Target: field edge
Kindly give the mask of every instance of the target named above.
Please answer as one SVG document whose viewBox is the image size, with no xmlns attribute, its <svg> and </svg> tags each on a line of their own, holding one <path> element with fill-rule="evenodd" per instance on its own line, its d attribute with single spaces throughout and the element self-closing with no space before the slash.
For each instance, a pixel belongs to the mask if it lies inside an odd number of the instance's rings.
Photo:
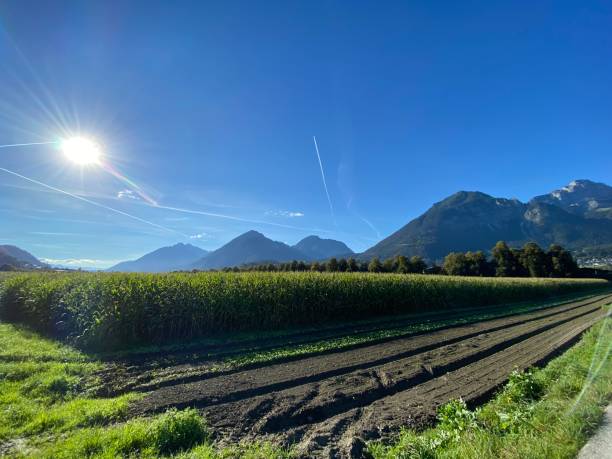
<svg viewBox="0 0 612 459">
<path fill-rule="evenodd" d="M 367 446 L 367 455 L 376 459 L 389 459 L 398 457 L 415 458 L 495 458 L 499 457 L 512 458 L 530 457 L 535 458 L 560 457 L 567 458 L 574 457 L 599 425 L 605 409 L 612 400 L 612 362 L 610 358 L 610 348 L 612 344 L 612 319 L 609 315 L 583 333 L 579 341 L 545 366 L 511 374 L 508 383 L 489 401 L 472 410 L 461 400 L 453 400 L 439 409 L 437 425 L 422 432 L 403 429 L 395 441 L 390 443 L 370 442 Z"/>
</svg>

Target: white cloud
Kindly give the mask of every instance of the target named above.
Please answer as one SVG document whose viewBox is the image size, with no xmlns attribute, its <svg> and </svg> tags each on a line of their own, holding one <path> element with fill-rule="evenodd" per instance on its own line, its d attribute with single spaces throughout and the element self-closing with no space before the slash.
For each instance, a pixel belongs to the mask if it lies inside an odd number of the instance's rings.
<svg viewBox="0 0 612 459">
<path fill-rule="evenodd" d="M 306 215 L 302 212 L 298 211 L 275 210 L 274 210 L 266 211 L 266 215 L 281 217 L 294 218 L 299 217 L 303 217 Z"/>
<path fill-rule="evenodd" d="M 190 236 L 190 239 L 206 239 L 209 235 L 206 233 L 199 233 Z"/>
<path fill-rule="evenodd" d="M 35 231 L 33 232 L 32 232 L 27 233 L 33 235 L 50 236 L 58 236 L 62 237 L 67 236 L 82 236 L 82 234 L 80 233 L 60 232 L 47 232 Z"/>
<path fill-rule="evenodd" d="M 130 190 L 126 189 L 124 190 L 120 190 L 117 194 L 117 198 L 120 199 L 125 199 L 140 200 L 140 198 L 137 194 Z"/>
<path fill-rule="evenodd" d="M 69 258 L 67 259 L 60 259 L 42 258 L 41 261 L 47 264 L 54 266 L 60 266 L 72 268 L 77 268 L 81 267 L 88 268 L 97 268 L 102 269 L 107 268 L 116 264 L 122 260 L 111 260 L 89 259 L 84 258 L 80 259 Z"/>
</svg>

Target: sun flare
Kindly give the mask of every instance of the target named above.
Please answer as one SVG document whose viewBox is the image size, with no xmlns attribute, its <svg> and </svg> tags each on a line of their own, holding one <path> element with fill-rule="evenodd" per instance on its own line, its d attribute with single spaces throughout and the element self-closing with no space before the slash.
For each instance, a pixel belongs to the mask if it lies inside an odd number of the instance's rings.
<svg viewBox="0 0 612 459">
<path fill-rule="evenodd" d="M 82 166 L 96 164 L 100 163 L 101 155 L 101 151 L 99 145 L 88 139 L 80 137 L 74 137 L 62 141 L 61 145 L 61 149 L 67 158 L 71 161 Z"/>
</svg>

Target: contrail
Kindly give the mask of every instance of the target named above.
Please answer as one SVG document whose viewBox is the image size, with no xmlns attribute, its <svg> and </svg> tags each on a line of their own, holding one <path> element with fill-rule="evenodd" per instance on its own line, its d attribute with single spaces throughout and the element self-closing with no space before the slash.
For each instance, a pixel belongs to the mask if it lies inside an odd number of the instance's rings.
<svg viewBox="0 0 612 459">
<path fill-rule="evenodd" d="M 250 219 L 230 215 L 183 208 L 161 205 L 153 206 L 147 203 L 143 202 L 140 205 L 182 213 L 206 216 L 247 223 L 258 224 L 296 230 L 304 232 L 319 233 L 343 235 L 353 237 L 357 237 L 371 241 L 377 241 L 377 239 L 370 238 L 362 236 L 357 236 L 353 234 L 335 230 L 316 228 L 311 228 L 301 227 L 279 223 L 271 222 L 262 220 Z"/>
<path fill-rule="evenodd" d="M 123 174 L 107 161 L 100 161 L 99 166 L 104 170 L 125 183 L 129 186 L 144 200 L 153 206 L 157 206 L 157 202 L 146 193 L 141 187 L 128 177 Z M 43 142 L 21 143 L 0 145 L 0 148 L 18 147 L 29 146 L 42 145 L 57 144 L 57 141 L 46 141 L 48 142 Z"/>
<path fill-rule="evenodd" d="M 346 205 L 348 210 L 361 220 L 368 226 L 369 226 L 376 235 L 378 239 L 382 239 L 380 233 L 376 227 L 367 219 L 364 217 L 359 213 L 353 209 L 352 208 L 352 204 L 353 198 L 351 195 Z"/>
<path fill-rule="evenodd" d="M 367 219 L 359 214 L 355 212 L 355 216 L 356 215 L 374 231 L 379 239 L 381 238 L 381 235 L 377 228 Z"/>
<path fill-rule="evenodd" d="M 250 219 L 224 214 L 162 205 L 161 204 L 153 205 L 147 202 L 142 202 L 141 205 L 152 208 L 172 211 L 189 214 L 206 216 L 247 223 L 258 224 L 308 232 L 321 233 L 335 233 L 334 231 L 317 228 L 307 228 L 255 219 Z M 138 221 L 166 231 L 175 233 L 187 238 L 190 236 L 180 232 L 149 221 L 122 211 L 60 189 L 22 175 L 10 170 L 0 167 L 0 171 L 2 171 L 32 183 L 56 192 L 61 193 L 87 203 L 119 214 Z"/>
<path fill-rule="evenodd" d="M 306 228 L 278 223 L 270 222 L 262 220 L 248 219 L 225 214 L 214 213 L 190 209 L 180 208 L 162 205 L 156 205 L 155 208 L 168 210 L 183 213 L 214 217 L 247 223 L 267 225 L 272 226 L 309 232 L 318 232 L 333 233 L 330 230 Z"/>
<path fill-rule="evenodd" d="M 24 146 L 45 145 L 58 143 L 55 141 L 48 141 L 46 142 L 40 142 L 24 143 L 10 144 L 0 145 L 0 148 L 19 147 Z"/>
<path fill-rule="evenodd" d="M 326 182 L 326 180 L 323 167 L 319 150 L 318 145 L 316 140 L 316 136 L 313 136 L 313 139 L 318 160 L 322 177 L 323 184 L 328 201 L 332 218 L 335 225 L 336 222 L 332 203 Z"/>
<path fill-rule="evenodd" d="M 84 198 L 80 196 L 33 179 L 22 175 L 13 171 L 0 167 L 0 171 L 2 171 L 27 181 L 51 190 L 71 197 L 89 204 L 124 216 L 148 225 L 170 232 L 178 234 L 186 238 L 190 236 L 180 232 L 130 214 L 106 205 Z"/>
</svg>

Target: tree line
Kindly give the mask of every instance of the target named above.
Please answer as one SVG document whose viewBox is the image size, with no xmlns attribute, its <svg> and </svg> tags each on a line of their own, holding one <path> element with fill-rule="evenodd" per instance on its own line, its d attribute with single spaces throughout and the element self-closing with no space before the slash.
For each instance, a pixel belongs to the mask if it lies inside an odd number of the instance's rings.
<svg viewBox="0 0 612 459">
<path fill-rule="evenodd" d="M 272 263 L 256 264 L 239 267 L 229 268 L 225 268 L 224 271 L 268 271 L 272 272 L 277 271 L 281 272 L 292 271 L 338 272 L 378 272 L 401 273 L 422 273 L 427 269 L 427 265 L 421 257 L 414 256 L 409 259 L 404 256 L 398 256 L 381 262 L 379 258 L 374 258 L 368 262 L 366 261 L 359 261 L 352 257 L 347 259 L 343 258 L 338 259 L 333 257 L 328 260 L 323 262 L 315 261 L 314 262 L 294 261 L 282 263 Z"/>
<path fill-rule="evenodd" d="M 429 266 L 420 256 L 407 257 L 400 255 L 381 261 L 377 256 L 368 261 L 358 260 L 354 258 L 332 258 L 323 262 L 316 261 L 312 262 L 294 261 L 282 263 L 264 263 L 224 269 L 224 271 L 266 271 L 270 272 L 305 271 L 330 272 L 410 273 L 441 274 L 464 276 L 532 277 L 571 277 L 578 274 L 579 268 L 571 253 L 559 245 L 551 245 L 546 252 L 538 244 L 531 242 L 526 244 L 521 248 L 510 248 L 505 241 L 500 241 L 493 247 L 489 257 L 482 251 L 454 252 L 447 254 L 441 267 L 435 264 Z"/>
<path fill-rule="evenodd" d="M 552 244 L 546 252 L 539 245 L 533 242 L 526 243 L 522 248 L 510 248 L 505 241 L 500 241 L 491 249 L 491 255 L 489 259 L 482 251 L 461 253 L 454 252 L 446 255 L 442 268 L 445 273 L 451 275 L 476 276 L 521 277 L 571 277 L 577 275 L 579 268 L 571 253 L 558 244 Z"/>
</svg>

